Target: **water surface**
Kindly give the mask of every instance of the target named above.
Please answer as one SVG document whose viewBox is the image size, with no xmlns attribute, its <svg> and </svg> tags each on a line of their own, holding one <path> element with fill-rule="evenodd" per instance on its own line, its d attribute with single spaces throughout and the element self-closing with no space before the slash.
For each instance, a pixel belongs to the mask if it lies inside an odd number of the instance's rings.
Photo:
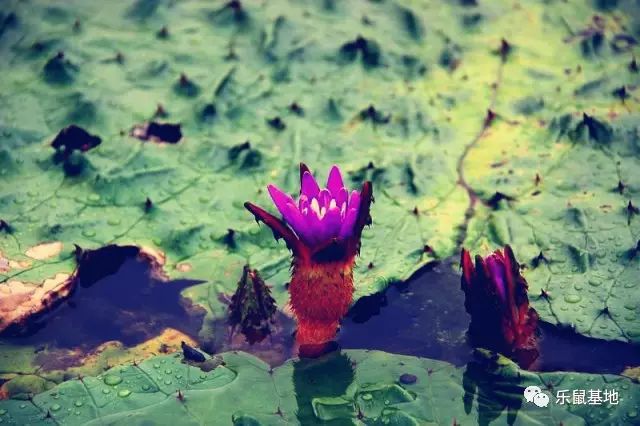
<svg viewBox="0 0 640 426">
<path fill-rule="evenodd" d="M 278 312 L 271 333 L 258 343 L 249 344 L 241 333 L 230 328 L 223 318 L 212 324 L 212 335 L 199 336 L 205 313 L 203 309 L 191 305 L 179 292 L 198 281 L 166 281 L 156 278 L 147 262 L 136 257 L 138 251 L 129 252 L 106 252 L 80 274 L 80 284 L 71 297 L 45 315 L 30 323 L 29 328 L 2 334 L 0 344 L 33 346 L 38 354 L 36 360 L 45 369 L 63 369 L 77 364 L 89 353 L 105 342 L 117 340 L 127 347 L 132 347 L 161 334 L 165 328 L 174 328 L 199 341 L 200 346 L 210 353 L 237 350 L 249 352 L 276 366 L 296 355 L 294 341 L 295 322 L 285 314 Z M 442 360 L 462 367 L 472 360 L 472 350 L 465 335 L 470 320 L 464 309 L 464 295 L 460 288 L 460 277 L 449 262 L 429 264 L 405 282 L 392 284 L 385 291 L 362 298 L 354 305 L 344 320 L 336 339 L 337 347 L 344 349 L 370 349 Z M 640 357 L 640 346 L 594 339 L 561 330 L 549 324 L 541 323 L 539 328 L 541 356 L 531 368 L 540 371 L 573 371 L 607 373 L 620 373 L 628 366 L 636 365 Z"/>
</svg>

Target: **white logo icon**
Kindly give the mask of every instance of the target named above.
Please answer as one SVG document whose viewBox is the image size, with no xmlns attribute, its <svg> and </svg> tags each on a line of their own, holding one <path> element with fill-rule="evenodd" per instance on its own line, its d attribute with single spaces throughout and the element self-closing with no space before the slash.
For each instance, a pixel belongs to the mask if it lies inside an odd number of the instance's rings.
<svg viewBox="0 0 640 426">
<path fill-rule="evenodd" d="M 548 395 L 544 393 L 541 392 L 537 394 L 534 397 L 533 401 L 536 406 L 541 407 L 547 407 L 550 401 L 550 399 Z"/>
<path fill-rule="evenodd" d="M 550 401 L 550 399 L 548 395 L 542 392 L 541 388 L 537 386 L 528 386 L 524 391 L 524 396 L 526 401 L 534 404 L 539 407 L 547 407 Z"/>
<path fill-rule="evenodd" d="M 527 402 L 533 402 L 535 396 L 540 393 L 542 392 L 540 387 L 536 386 L 528 386 L 524 391 L 524 396 Z"/>
</svg>

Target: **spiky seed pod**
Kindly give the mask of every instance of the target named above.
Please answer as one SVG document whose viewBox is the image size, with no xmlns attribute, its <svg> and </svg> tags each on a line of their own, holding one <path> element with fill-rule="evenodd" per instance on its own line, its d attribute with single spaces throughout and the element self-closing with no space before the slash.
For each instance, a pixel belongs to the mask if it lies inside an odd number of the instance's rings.
<svg viewBox="0 0 640 426">
<path fill-rule="evenodd" d="M 245 264 L 241 278 L 238 283 L 236 291 L 231 299 L 231 303 L 229 307 L 229 323 L 233 326 L 238 327 L 250 343 L 256 342 L 262 340 L 266 335 L 270 333 L 270 324 L 277 309 L 269 288 L 259 274 L 257 270 L 253 270 Z"/>
</svg>

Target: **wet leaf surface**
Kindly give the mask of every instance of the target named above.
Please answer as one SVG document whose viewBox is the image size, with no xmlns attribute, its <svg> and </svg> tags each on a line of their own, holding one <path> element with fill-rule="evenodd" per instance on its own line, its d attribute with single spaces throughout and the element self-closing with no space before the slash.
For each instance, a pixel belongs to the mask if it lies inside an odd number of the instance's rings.
<svg viewBox="0 0 640 426">
<path fill-rule="evenodd" d="M 74 244 L 89 251 L 113 244 L 144 247 L 160 254 L 167 278 L 205 281 L 182 290 L 181 295 L 208 312 L 199 334 L 207 335 L 227 311 L 218 294 L 232 294 L 245 263 L 260 271 L 280 308 L 287 302 L 288 252 L 242 209 L 246 199 L 268 207 L 267 183 L 295 191 L 300 160 L 319 172 L 339 163 L 355 186 L 368 179 L 374 183 L 373 227 L 366 229 L 356 275 L 356 298 L 368 296 L 408 277 L 431 260 L 456 255 L 462 245 L 485 253 L 509 242 L 514 248 L 530 287 L 531 302 L 543 320 L 600 339 L 640 343 L 640 274 L 638 196 L 640 189 L 637 43 L 634 1 L 568 3 L 452 2 L 369 2 L 358 7 L 345 3 L 230 2 L 223 4 L 139 0 L 133 3 L 9 3 L 0 16 L 0 197 L 0 282 L 39 286 L 61 274 L 71 275 L 77 267 Z M 72 124 L 88 133 L 70 143 L 51 145 Z M 35 248 L 55 242 L 62 244 L 52 255 L 31 257 Z M 171 123 L 170 136 L 148 131 L 153 123 Z M 142 122 L 145 138 L 161 143 L 146 143 L 130 134 Z"/>
<path fill-rule="evenodd" d="M 443 362 L 375 351 L 352 350 L 332 353 L 316 360 L 294 359 L 274 369 L 256 358 L 242 352 L 221 354 L 222 363 L 208 372 L 182 362 L 181 354 L 154 357 L 135 365 L 123 365 L 111 369 L 98 376 L 72 380 L 39 394 L 29 401 L 0 401 L 0 419 L 15 424 L 141 424 L 158 419 L 185 424 L 200 424 L 206 419 L 215 418 L 223 424 L 275 425 L 280 424 L 454 424 L 485 424 L 489 421 L 508 422 L 518 424 L 599 424 L 603 421 L 619 424 L 631 424 L 636 417 L 640 398 L 640 385 L 619 376 L 561 373 L 535 374 L 519 370 L 515 365 L 504 359 L 493 361 L 481 355 L 462 369 Z M 550 395 L 564 388 L 615 390 L 619 392 L 619 403 L 588 407 L 551 404 L 544 409 L 524 401 L 523 390 L 530 385 L 538 386 Z"/>
<path fill-rule="evenodd" d="M 623 208 L 630 202 L 637 205 L 637 75 L 629 67 L 637 44 L 620 49 L 628 2 L 597 16 L 587 5 L 529 5 L 515 9 L 498 1 L 472 7 L 482 19 L 470 29 L 458 21 L 467 8 L 451 4 L 438 7 L 437 20 L 425 20 L 436 12 L 430 5 L 409 8 L 393 2 L 367 4 L 364 16 L 347 6 L 282 8 L 279 3 L 212 8 L 205 3 L 145 5 L 130 8 L 81 4 L 71 13 L 59 5 L 60 18 L 40 20 L 47 7 L 37 4 L 28 12 L 17 3 L 11 9 L 12 19 L 1 38 L 5 76 L 2 103 L 3 144 L 0 153 L 2 177 L 2 256 L 14 267 L 1 269 L 3 282 L 19 278 L 32 284 L 73 270 L 72 244 L 92 249 L 111 243 L 151 246 L 167 255 L 166 274 L 208 280 L 199 294 L 216 287 L 232 290 L 236 278 L 216 279 L 215 264 L 244 256 L 269 280 L 278 303 L 284 302 L 287 273 L 286 251 L 253 223 L 240 204 L 248 198 L 268 206 L 264 187 L 269 182 L 294 190 L 298 163 L 301 159 L 320 171 L 337 162 L 348 172 L 354 185 L 371 178 L 377 191 L 373 226 L 364 233 L 362 256 L 356 275 L 357 298 L 378 291 L 394 279 L 404 279 L 434 257 L 455 254 L 462 244 L 485 251 L 510 242 L 520 258 L 533 258 L 542 251 L 550 262 L 524 272 L 535 294 L 544 289 L 551 297 L 532 300 L 544 321 L 575 326 L 579 332 L 598 338 L 638 341 L 636 277 L 640 268 L 634 249 L 639 238 L 636 217 Z M 64 167 L 57 167 L 49 144 L 69 125 L 76 125 L 103 142 L 66 144 Z M 62 241 L 63 251 L 54 258 L 24 263 L 27 249 L 49 241 Z M 166 22 L 166 38 L 155 38 L 147 26 L 131 23 L 143 16 Z M 137 122 L 146 122 L 144 137 L 173 143 L 140 145 L 127 131 Z M 455 70 L 439 64 L 440 51 L 458 45 Z M 103 63 L 117 52 L 129 58 L 144 50 L 148 54 L 135 61 Z M 35 54 L 32 45 L 46 47 L 53 43 L 65 54 Z M 233 228 L 237 245 L 228 248 L 222 236 Z M 515 32 L 511 22 L 527 20 L 526 32 Z M 151 121 L 156 109 L 166 116 L 166 125 Z M 416 64 L 423 64 L 423 74 L 408 72 Z M 186 262 L 192 265 L 188 273 L 175 266 Z M 624 86 L 624 100 L 611 94 Z M 174 96 L 176 89 L 186 89 L 188 96 Z M 73 16 L 84 16 L 78 31 Z M 611 191 L 620 181 L 624 190 Z"/>
</svg>

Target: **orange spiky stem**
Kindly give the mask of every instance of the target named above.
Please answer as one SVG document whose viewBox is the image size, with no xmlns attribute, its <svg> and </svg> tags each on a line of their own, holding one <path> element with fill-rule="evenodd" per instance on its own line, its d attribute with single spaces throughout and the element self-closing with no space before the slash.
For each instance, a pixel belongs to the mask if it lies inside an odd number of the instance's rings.
<svg viewBox="0 0 640 426">
<path fill-rule="evenodd" d="M 352 302 L 354 289 L 353 280 L 353 269 L 355 258 L 353 256 L 348 259 L 325 263 L 317 263 L 305 261 L 307 259 L 294 259 L 292 279 L 289 287 L 290 297 L 290 305 L 298 322 L 296 338 L 297 343 L 301 345 L 316 345 L 325 343 L 333 339 L 337 331 L 340 321 L 346 314 Z"/>
</svg>

